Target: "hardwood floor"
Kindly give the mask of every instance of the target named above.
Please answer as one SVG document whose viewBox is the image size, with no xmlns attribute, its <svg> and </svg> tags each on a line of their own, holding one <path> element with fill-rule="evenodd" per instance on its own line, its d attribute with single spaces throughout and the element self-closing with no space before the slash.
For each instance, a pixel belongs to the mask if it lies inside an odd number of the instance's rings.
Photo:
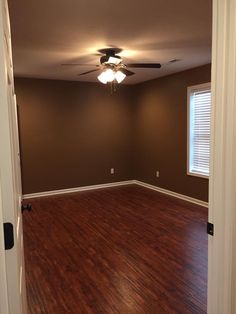
<svg viewBox="0 0 236 314">
<path fill-rule="evenodd" d="M 24 213 L 24 231 L 26 274 L 29 313 L 51 313 L 55 314 L 66 313 L 94 313 L 101 314 L 110 313 L 139 314 L 146 313 L 150 314 L 173 313 L 206 313 L 207 293 L 207 236 L 206 231 L 207 209 L 137 186 L 120 187 L 31 200 L 33 211 Z"/>
</svg>

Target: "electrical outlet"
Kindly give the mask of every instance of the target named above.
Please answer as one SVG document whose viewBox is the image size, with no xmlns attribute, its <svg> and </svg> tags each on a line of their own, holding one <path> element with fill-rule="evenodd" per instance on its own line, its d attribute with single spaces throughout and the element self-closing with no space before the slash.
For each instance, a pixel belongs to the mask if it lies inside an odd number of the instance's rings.
<svg viewBox="0 0 236 314">
<path fill-rule="evenodd" d="M 114 172 L 114 168 L 111 168 L 110 170 L 110 174 L 112 174 L 113 175 L 115 171 Z"/>
<path fill-rule="evenodd" d="M 156 177 L 159 178 L 160 174 L 160 172 L 158 171 L 156 171 Z"/>
</svg>

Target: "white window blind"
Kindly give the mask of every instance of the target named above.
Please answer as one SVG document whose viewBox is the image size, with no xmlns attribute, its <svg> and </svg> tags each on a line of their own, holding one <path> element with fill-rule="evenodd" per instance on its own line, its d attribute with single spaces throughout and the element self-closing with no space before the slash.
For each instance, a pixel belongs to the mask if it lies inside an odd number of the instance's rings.
<svg viewBox="0 0 236 314">
<path fill-rule="evenodd" d="M 211 105 L 211 91 L 210 84 L 205 84 L 203 85 L 196 86 L 188 88 L 188 92 L 189 116 L 189 139 L 188 148 L 189 146 L 188 170 L 189 174 L 193 174 L 205 176 L 209 176 L 209 170 L 210 148 L 210 127 Z"/>
</svg>

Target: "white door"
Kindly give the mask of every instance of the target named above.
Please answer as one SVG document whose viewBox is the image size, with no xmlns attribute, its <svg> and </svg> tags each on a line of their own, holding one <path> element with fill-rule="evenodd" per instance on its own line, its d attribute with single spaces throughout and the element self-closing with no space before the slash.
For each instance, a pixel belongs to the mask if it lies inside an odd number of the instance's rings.
<svg viewBox="0 0 236 314">
<path fill-rule="evenodd" d="M 211 172 L 210 181 L 209 216 L 209 220 L 214 226 L 214 236 L 209 236 L 209 256 L 208 279 L 208 314 L 236 314 L 236 0 L 213 0 L 213 25 L 212 68 L 212 101 L 213 105 L 212 118 Z"/>
<path fill-rule="evenodd" d="M 21 188 L 21 178 L 18 132 L 16 99 L 14 89 L 10 28 L 9 17 L 7 0 L 0 0 L 0 91 L 0 173 L 1 179 L 2 217 L 3 222 L 12 224 L 13 228 L 14 245 L 11 249 L 5 250 L 5 259 L 8 305 L 8 312 L 3 314 L 22 314 L 27 312 L 26 305 L 25 276 L 24 265 L 23 242 L 22 217 L 21 212 L 21 199 L 22 195 Z"/>
</svg>

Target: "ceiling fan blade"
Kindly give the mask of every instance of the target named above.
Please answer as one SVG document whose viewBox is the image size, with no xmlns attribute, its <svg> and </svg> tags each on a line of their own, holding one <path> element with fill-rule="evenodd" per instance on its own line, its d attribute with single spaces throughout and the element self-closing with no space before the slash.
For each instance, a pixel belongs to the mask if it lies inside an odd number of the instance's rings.
<svg viewBox="0 0 236 314">
<path fill-rule="evenodd" d="M 98 68 L 96 69 L 84 72 L 78 75 L 81 76 L 79 75 L 84 75 L 94 72 L 101 70 Z"/>
<path fill-rule="evenodd" d="M 119 71 L 120 71 L 127 76 L 131 76 L 135 74 L 134 72 L 127 70 L 129 69 L 124 68 L 120 68 Z"/>
<path fill-rule="evenodd" d="M 88 64 L 82 63 L 64 63 L 66 64 L 61 64 L 61 66 L 94 66 L 99 67 L 99 65 Z"/>
<path fill-rule="evenodd" d="M 130 63 L 125 65 L 128 67 L 135 68 L 161 68 L 161 64 L 159 63 Z"/>
</svg>

